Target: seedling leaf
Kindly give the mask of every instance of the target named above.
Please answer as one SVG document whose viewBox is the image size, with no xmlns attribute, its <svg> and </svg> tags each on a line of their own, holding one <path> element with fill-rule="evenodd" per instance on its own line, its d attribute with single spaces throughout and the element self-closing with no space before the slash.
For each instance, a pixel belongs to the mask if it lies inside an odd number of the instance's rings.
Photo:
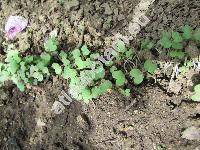
<svg viewBox="0 0 200 150">
<path fill-rule="evenodd" d="M 163 35 L 160 42 L 161 42 L 161 45 L 165 48 L 170 48 L 172 46 L 172 42 L 171 42 L 169 33 L 165 32 L 167 33 L 163 33 Z"/>
<path fill-rule="evenodd" d="M 119 40 L 118 40 L 116 44 L 116 49 L 118 52 L 122 52 L 122 53 L 126 51 L 125 43 L 123 41 Z"/>
<path fill-rule="evenodd" d="M 134 80 L 133 79 L 134 83 L 134 84 L 138 85 L 138 84 L 142 83 L 142 82 L 144 78 L 144 76 L 142 72 L 138 69 L 133 69 L 130 71 L 130 75 Z"/>
<path fill-rule="evenodd" d="M 126 81 L 124 73 L 120 70 L 118 70 L 113 72 L 112 71 L 112 75 L 115 80 L 116 78 L 116 84 L 117 86 L 121 86 L 124 85 L 125 81 Z"/>
<path fill-rule="evenodd" d="M 172 34 L 173 42 L 178 43 L 183 41 L 183 39 L 180 34 L 181 33 L 176 32 L 172 32 Z"/>
<path fill-rule="evenodd" d="M 185 53 L 179 50 L 173 50 L 175 51 L 170 51 L 169 54 L 170 57 L 174 58 L 183 59 L 185 57 Z"/>
<path fill-rule="evenodd" d="M 200 28 L 197 28 L 194 33 L 194 35 L 193 35 L 195 40 L 200 41 Z"/>
<path fill-rule="evenodd" d="M 146 60 L 144 64 L 144 67 L 150 74 L 154 74 L 157 68 L 157 64 L 153 62 L 150 60 Z"/>
<path fill-rule="evenodd" d="M 195 94 L 190 98 L 194 101 L 200 102 L 200 84 L 199 84 L 195 86 L 194 88 Z"/>
<path fill-rule="evenodd" d="M 50 52 L 54 52 L 58 49 L 57 48 L 58 43 L 55 37 L 51 37 L 53 38 L 49 38 L 44 44 L 45 51 Z"/>
<path fill-rule="evenodd" d="M 59 75 L 62 73 L 62 69 L 60 65 L 58 63 L 54 63 L 53 62 L 52 67 L 55 71 L 56 74 Z"/>
<path fill-rule="evenodd" d="M 187 40 L 191 38 L 192 36 L 192 29 L 189 25 L 185 25 L 182 29 L 183 33 L 183 38 Z"/>
<path fill-rule="evenodd" d="M 83 45 L 81 49 L 83 55 L 86 56 L 90 54 L 90 52 L 87 46 L 88 45 Z"/>
</svg>

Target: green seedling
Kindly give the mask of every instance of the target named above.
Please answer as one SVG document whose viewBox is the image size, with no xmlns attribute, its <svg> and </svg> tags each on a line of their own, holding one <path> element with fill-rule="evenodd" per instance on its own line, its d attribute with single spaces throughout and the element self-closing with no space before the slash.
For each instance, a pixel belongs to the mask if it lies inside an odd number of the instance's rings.
<svg viewBox="0 0 200 150">
<path fill-rule="evenodd" d="M 56 38 L 54 37 L 49 38 L 44 44 L 44 47 L 46 52 L 53 52 L 57 51 L 58 42 Z"/>
<path fill-rule="evenodd" d="M 57 63 L 53 63 L 52 66 L 52 68 L 56 71 L 54 72 L 58 75 L 61 75 L 62 71 L 62 70 L 61 66 Z"/>
<path fill-rule="evenodd" d="M 87 45 L 83 45 L 81 49 L 82 53 L 84 56 L 88 56 L 90 54 L 90 50 L 88 49 Z"/>
<path fill-rule="evenodd" d="M 144 69 L 150 73 L 150 74 L 154 74 L 157 69 L 158 68 L 156 63 L 155 63 L 151 60 L 146 60 L 144 64 Z"/>
<path fill-rule="evenodd" d="M 126 47 L 124 42 L 120 40 L 117 41 L 115 46 L 117 51 L 123 53 L 126 51 Z"/>
<path fill-rule="evenodd" d="M 178 32 L 172 32 L 172 36 L 173 42 L 178 43 L 183 42 L 183 39 L 180 33 Z"/>
<path fill-rule="evenodd" d="M 115 41 L 113 48 L 115 49 L 112 53 L 113 58 L 110 60 L 108 56 L 104 54 L 90 51 L 90 50 L 86 44 L 81 47 L 69 52 L 59 51 L 57 39 L 52 35 L 44 44 L 44 48 L 45 52 L 38 56 L 29 55 L 23 58 L 13 45 L 8 45 L 7 53 L 4 63 L 0 63 L 0 84 L 3 85 L 5 81 L 12 80 L 16 84 L 20 91 L 24 91 L 27 84 L 32 84 L 36 85 L 50 76 L 54 72 L 61 77 L 68 80 L 69 84 L 69 91 L 73 98 L 79 100 L 83 100 L 86 104 L 92 99 L 98 97 L 114 88 L 119 90 L 123 95 L 128 96 L 132 95 L 130 89 L 126 89 L 127 85 L 127 81 L 126 76 L 130 76 L 136 86 L 142 83 L 145 77 L 143 73 L 147 72 L 153 75 L 158 68 L 157 64 L 150 60 L 145 61 L 143 68 L 133 69 L 124 73 L 124 69 L 119 69 L 123 63 L 127 61 L 131 62 L 138 52 L 131 48 L 128 48 L 122 40 Z M 188 40 L 193 40 L 194 44 L 200 42 L 200 28 L 193 31 L 190 26 L 187 25 L 183 27 L 182 32 L 164 32 L 160 42 L 163 48 L 167 48 L 169 52 L 168 55 L 175 59 L 183 59 L 186 55 L 184 51 L 184 47 Z M 155 44 L 146 38 L 141 44 L 141 49 L 151 50 Z M 195 94 L 192 96 L 192 100 L 199 101 L 199 84 L 195 88 Z M 185 72 L 190 68 L 191 64 L 189 63 L 179 68 L 181 74 Z M 135 62 L 134 67 L 142 65 Z M 106 61 L 102 61 L 102 59 L 106 59 Z"/>
<path fill-rule="evenodd" d="M 146 39 L 142 41 L 141 44 L 141 49 L 144 50 L 151 50 L 153 47 L 154 45 L 155 44 L 148 39 Z"/>
<path fill-rule="evenodd" d="M 136 85 L 141 84 L 144 78 L 144 76 L 142 72 L 138 69 L 133 69 L 130 71 L 130 75 L 133 79 L 135 85 L 136 83 Z"/>
<path fill-rule="evenodd" d="M 172 42 L 170 38 L 171 38 L 171 34 L 167 32 L 164 32 L 160 41 L 162 46 L 165 48 L 171 48 L 172 44 Z"/>
<path fill-rule="evenodd" d="M 167 149 L 166 145 L 162 144 L 161 144 L 157 145 L 157 146 L 156 150 L 167 150 Z"/>
<path fill-rule="evenodd" d="M 183 59 L 185 57 L 185 53 L 179 50 L 173 50 L 175 51 L 170 51 L 169 54 L 170 57 L 179 59 Z"/>
<path fill-rule="evenodd" d="M 183 37 L 186 41 L 187 40 L 191 39 L 192 35 L 192 29 L 189 25 L 185 25 L 182 29 L 183 33 Z"/>
<path fill-rule="evenodd" d="M 113 71 L 112 74 L 113 77 L 116 81 L 116 85 L 119 86 L 123 86 L 125 84 L 126 80 L 124 73 L 120 70 L 115 70 L 117 71 Z"/>
<path fill-rule="evenodd" d="M 183 49 L 183 39 L 180 33 L 176 32 L 172 32 L 172 48 L 175 49 L 180 50 L 178 49 Z"/>
<path fill-rule="evenodd" d="M 121 94 L 126 95 L 124 96 L 129 97 L 131 95 L 131 91 L 132 90 L 128 89 L 123 90 L 125 89 L 120 89 Z"/>
<path fill-rule="evenodd" d="M 17 86 L 20 90 L 20 91 L 24 91 L 25 89 L 25 84 L 36 84 L 44 80 L 45 76 L 50 76 L 49 71 L 47 67 L 50 62 L 51 56 L 48 54 L 44 54 L 44 53 L 39 56 L 36 57 L 30 56 L 29 55 L 23 58 L 20 56 L 18 51 L 16 50 L 11 50 L 7 52 L 7 57 L 5 60 L 5 64 L 3 64 L 2 63 L 0 75 L 1 73 L 0 80 L 1 84 L 8 80 L 12 80 Z"/>
<path fill-rule="evenodd" d="M 133 57 L 135 52 L 134 49 L 131 48 L 129 49 L 125 52 L 125 57 L 128 59 L 132 59 Z"/>
<path fill-rule="evenodd" d="M 195 86 L 194 89 L 195 94 L 190 98 L 194 101 L 200 102 L 200 84 L 199 84 Z"/>
<path fill-rule="evenodd" d="M 194 33 L 193 36 L 194 40 L 196 40 L 196 41 L 200 42 L 200 28 L 197 28 Z"/>
</svg>

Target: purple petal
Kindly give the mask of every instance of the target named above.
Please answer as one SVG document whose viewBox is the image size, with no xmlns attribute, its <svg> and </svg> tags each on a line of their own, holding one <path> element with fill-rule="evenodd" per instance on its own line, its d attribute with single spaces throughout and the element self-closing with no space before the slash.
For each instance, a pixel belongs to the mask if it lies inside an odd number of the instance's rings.
<svg viewBox="0 0 200 150">
<path fill-rule="evenodd" d="M 10 16 L 8 19 L 8 20 L 5 26 L 6 35 L 7 35 L 9 39 L 13 39 L 16 35 L 16 34 L 20 32 L 24 29 L 25 29 L 28 23 L 28 22 L 29 21 L 24 18 L 20 16 Z"/>
</svg>

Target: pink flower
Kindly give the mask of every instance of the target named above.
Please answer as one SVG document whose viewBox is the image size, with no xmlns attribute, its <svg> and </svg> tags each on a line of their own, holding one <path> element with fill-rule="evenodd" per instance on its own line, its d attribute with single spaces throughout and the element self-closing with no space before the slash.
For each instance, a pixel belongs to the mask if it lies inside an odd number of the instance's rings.
<svg viewBox="0 0 200 150">
<path fill-rule="evenodd" d="M 26 28 L 26 27 L 28 23 L 28 19 L 27 21 L 24 17 L 18 16 L 10 16 L 7 21 L 7 22 L 5 26 L 6 36 L 10 39 L 12 40 L 17 34 L 18 33 L 19 33 Z"/>
</svg>

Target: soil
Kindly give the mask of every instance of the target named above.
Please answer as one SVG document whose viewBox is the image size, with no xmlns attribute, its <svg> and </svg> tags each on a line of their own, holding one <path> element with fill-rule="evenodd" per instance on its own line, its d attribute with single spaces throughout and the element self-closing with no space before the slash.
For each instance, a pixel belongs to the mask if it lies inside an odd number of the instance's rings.
<svg viewBox="0 0 200 150">
<path fill-rule="evenodd" d="M 95 150 L 161 150 L 196 150 L 200 149 L 200 142 L 195 140 L 188 140 L 181 138 L 182 131 L 191 126 L 200 126 L 200 104 L 191 101 L 187 97 L 185 93 L 189 88 L 186 82 L 181 82 L 181 90 L 176 93 L 167 91 L 169 78 L 160 78 L 159 82 L 147 81 L 140 86 L 134 86 L 134 92 L 130 98 L 127 98 L 115 91 L 111 91 L 97 99 L 92 101 L 87 105 L 75 100 L 70 105 L 66 107 L 64 112 L 59 115 L 54 114 L 51 110 L 53 104 L 61 93 L 61 90 L 68 91 L 67 81 L 56 77 L 51 77 L 49 80 L 37 86 L 31 86 L 23 93 L 18 90 L 12 83 L 8 83 L 0 89 L 0 149 L 11 150 Z M 115 34 L 119 32 L 124 35 L 129 35 L 126 29 L 131 21 L 134 10 L 140 1 L 124 0 L 113 1 L 93 0 L 83 1 L 73 0 L 60 3 L 55 0 L 44 0 L 38 1 L 25 0 L 15 1 L 5 0 L 0 3 L 0 32 L 3 33 L 6 20 L 10 15 L 20 15 L 29 18 L 29 27 L 21 34 L 16 39 L 13 43 L 23 52 L 38 54 L 43 51 L 43 44 L 51 31 L 57 29 L 59 42 L 61 43 L 61 49 L 68 51 L 73 49 L 84 43 L 88 44 L 95 51 L 100 51 L 111 44 Z M 164 29 L 178 29 L 187 23 L 194 28 L 200 26 L 200 0 L 156 0 L 148 9 L 146 15 L 150 21 L 148 25 L 142 28 L 130 45 L 138 49 L 138 44 L 141 39 L 148 37 L 155 41 L 159 41 L 159 36 Z M 194 76 L 199 77 L 199 73 L 191 71 L 187 77 L 187 82 L 194 82 Z M 0 38 L 0 44 L 8 42 L 1 33 Z M 166 60 L 160 56 L 156 59 Z"/>
</svg>

